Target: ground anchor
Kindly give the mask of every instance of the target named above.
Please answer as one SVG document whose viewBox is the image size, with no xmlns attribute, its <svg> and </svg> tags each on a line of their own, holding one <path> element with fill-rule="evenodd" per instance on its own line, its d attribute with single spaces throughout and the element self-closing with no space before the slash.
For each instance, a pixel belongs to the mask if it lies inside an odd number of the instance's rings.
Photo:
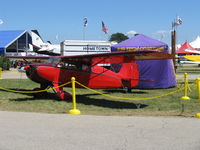
<svg viewBox="0 0 200 150">
<path fill-rule="evenodd" d="M 81 114 L 80 110 L 76 109 L 71 109 L 69 112 L 69 114 L 76 115 Z"/>
<path fill-rule="evenodd" d="M 200 118 L 200 113 L 196 113 L 195 117 L 198 118 Z"/>
<path fill-rule="evenodd" d="M 187 96 L 184 96 L 180 98 L 183 100 L 189 100 L 191 99 Z"/>
</svg>

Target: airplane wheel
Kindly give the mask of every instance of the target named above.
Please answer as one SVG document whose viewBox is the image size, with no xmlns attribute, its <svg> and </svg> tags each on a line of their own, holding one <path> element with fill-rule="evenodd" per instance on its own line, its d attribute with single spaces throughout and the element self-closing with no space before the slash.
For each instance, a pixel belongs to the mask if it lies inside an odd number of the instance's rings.
<svg viewBox="0 0 200 150">
<path fill-rule="evenodd" d="M 72 97 L 71 94 L 68 93 L 63 91 L 59 91 L 58 93 L 57 91 L 57 95 L 59 99 L 63 100 L 67 100 Z"/>
<path fill-rule="evenodd" d="M 126 93 L 131 93 L 132 91 L 132 89 L 128 87 L 124 87 Z"/>
<path fill-rule="evenodd" d="M 131 88 L 127 88 L 127 93 L 131 93 L 132 88 L 131 90 Z"/>
</svg>

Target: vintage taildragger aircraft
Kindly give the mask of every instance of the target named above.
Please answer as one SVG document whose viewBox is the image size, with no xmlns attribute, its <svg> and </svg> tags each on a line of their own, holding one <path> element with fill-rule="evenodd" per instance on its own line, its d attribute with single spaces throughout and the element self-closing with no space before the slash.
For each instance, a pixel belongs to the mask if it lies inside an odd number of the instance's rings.
<svg viewBox="0 0 200 150">
<path fill-rule="evenodd" d="M 68 56 L 54 56 L 49 58 L 46 63 L 30 64 L 24 67 L 26 71 L 26 75 L 27 75 L 29 79 L 40 84 L 40 89 L 45 89 L 49 87 L 58 87 L 55 92 L 60 99 L 66 99 L 70 95 L 62 89 L 64 88 L 58 86 L 71 81 L 71 77 L 75 77 L 77 81 L 86 86 L 90 88 L 100 89 L 117 88 L 125 87 L 129 88 L 134 87 L 139 83 L 139 73 L 137 65 L 135 62 L 137 60 L 154 60 L 167 59 L 171 59 L 174 57 L 170 54 L 162 52 L 150 51 L 127 51 L 123 52 L 118 52 L 95 54 L 86 55 Z M 113 71 L 112 69 L 108 69 L 101 64 L 117 64 L 121 67 L 118 71 Z"/>
</svg>

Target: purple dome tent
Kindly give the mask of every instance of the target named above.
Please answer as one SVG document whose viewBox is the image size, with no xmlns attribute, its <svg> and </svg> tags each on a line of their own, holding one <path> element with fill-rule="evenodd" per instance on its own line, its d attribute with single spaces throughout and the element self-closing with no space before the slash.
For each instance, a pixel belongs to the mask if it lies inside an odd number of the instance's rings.
<svg viewBox="0 0 200 150">
<path fill-rule="evenodd" d="M 140 80 L 139 84 L 134 88 L 142 88 L 146 89 L 151 88 L 167 88 L 176 86 L 176 80 L 174 72 L 174 68 L 172 60 L 145 60 L 141 61 L 137 61 L 135 62 L 138 64 Z M 142 34 L 133 37 L 117 44 L 113 46 L 112 47 L 112 52 L 117 51 L 121 51 L 148 50 L 153 50 L 165 52 L 168 52 L 168 45 L 160 41 L 153 39 Z"/>
</svg>

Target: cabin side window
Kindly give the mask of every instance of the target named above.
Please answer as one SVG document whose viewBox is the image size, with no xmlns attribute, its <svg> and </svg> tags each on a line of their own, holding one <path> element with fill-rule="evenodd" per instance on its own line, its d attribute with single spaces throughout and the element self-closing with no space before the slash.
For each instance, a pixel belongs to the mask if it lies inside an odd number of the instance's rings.
<svg viewBox="0 0 200 150">
<path fill-rule="evenodd" d="M 60 63 L 58 62 L 61 62 L 61 58 L 59 57 L 53 57 L 49 58 L 46 62 L 48 64 L 53 64 L 51 65 L 56 66 Z"/>
<path fill-rule="evenodd" d="M 77 63 L 72 64 L 74 63 L 67 63 L 61 62 L 57 64 L 57 67 L 59 67 L 63 69 L 71 70 L 80 71 L 90 72 L 90 67 L 88 65 Z"/>
</svg>

